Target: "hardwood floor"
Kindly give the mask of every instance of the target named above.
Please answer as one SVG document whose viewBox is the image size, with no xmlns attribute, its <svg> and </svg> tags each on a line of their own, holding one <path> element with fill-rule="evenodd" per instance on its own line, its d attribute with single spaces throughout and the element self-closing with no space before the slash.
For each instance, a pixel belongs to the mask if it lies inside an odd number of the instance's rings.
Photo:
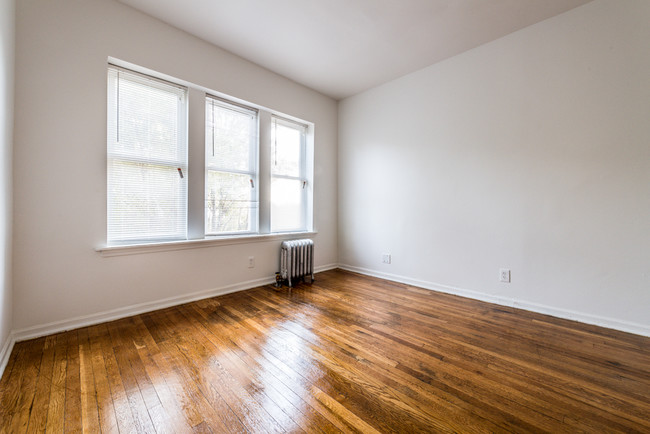
<svg viewBox="0 0 650 434">
<path fill-rule="evenodd" d="M 277 291 L 271 285 L 20 343 L 15 346 L 0 385 L 0 428 L 2 432 L 215 432 L 553 432 L 650 432 L 650 339 L 335 270 L 318 274 L 315 284 Z"/>
</svg>

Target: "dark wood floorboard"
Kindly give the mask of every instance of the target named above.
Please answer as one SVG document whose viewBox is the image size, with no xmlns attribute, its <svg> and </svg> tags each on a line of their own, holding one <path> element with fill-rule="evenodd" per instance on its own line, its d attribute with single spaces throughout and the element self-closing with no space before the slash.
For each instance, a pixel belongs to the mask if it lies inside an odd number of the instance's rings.
<svg viewBox="0 0 650 434">
<path fill-rule="evenodd" d="M 172 433 L 391 432 L 650 432 L 650 338 L 444 294 L 338 270 L 318 274 L 315 284 L 279 289 L 266 286 L 15 344 L 0 385 L 0 433 L 46 432 Z"/>
</svg>

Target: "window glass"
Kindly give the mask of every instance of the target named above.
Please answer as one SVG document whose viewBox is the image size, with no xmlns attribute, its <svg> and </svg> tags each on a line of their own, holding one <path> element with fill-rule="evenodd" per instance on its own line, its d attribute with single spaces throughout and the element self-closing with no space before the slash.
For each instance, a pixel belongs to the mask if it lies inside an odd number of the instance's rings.
<svg viewBox="0 0 650 434">
<path fill-rule="evenodd" d="M 271 232 L 306 231 L 307 180 L 306 175 L 305 147 L 306 129 L 303 125 L 273 116 L 273 121 L 271 152 Z"/>
<path fill-rule="evenodd" d="M 232 105 L 209 96 L 206 100 L 206 124 L 205 141 L 206 163 L 205 231 L 206 235 L 257 231 L 257 142 L 257 114 L 255 110 Z"/>
<path fill-rule="evenodd" d="M 107 238 L 109 243 L 178 239 L 185 239 L 187 228 L 187 184 L 185 178 L 187 174 L 186 109 L 186 89 L 129 71 L 111 67 L 108 71 L 108 91 L 107 184 Z"/>
<path fill-rule="evenodd" d="M 311 164 L 311 130 L 304 124 L 276 115 L 265 109 L 259 109 L 227 99 L 207 94 L 201 87 L 192 85 L 192 99 L 195 92 L 205 99 L 205 113 L 197 112 L 188 105 L 188 88 L 157 78 L 163 76 L 153 72 L 148 75 L 109 64 L 107 95 L 107 245 L 150 243 L 188 239 L 188 222 L 200 222 L 200 217 L 192 213 L 204 212 L 204 227 L 191 227 L 192 238 L 222 235 L 243 235 L 259 233 L 275 233 L 311 230 L 312 207 Z M 188 143 L 188 119 L 197 122 L 205 121 L 205 140 Z M 205 167 L 190 166 L 188 155 L 205 154 Z M 188 191 L 188 182 L 191 173 L 201 179 Z M 204 208 L 188 207 L 188 197 L 190 202 L 204 200 Z M 264 135 L 260 143 L 260 122 L 264 131 L 271 131 L 271 136 Z M 262 179 L 259 175 L 259 166 L 264 167 Z M 260 214 L 265 218 L 260 225 Z"/>
</svg>

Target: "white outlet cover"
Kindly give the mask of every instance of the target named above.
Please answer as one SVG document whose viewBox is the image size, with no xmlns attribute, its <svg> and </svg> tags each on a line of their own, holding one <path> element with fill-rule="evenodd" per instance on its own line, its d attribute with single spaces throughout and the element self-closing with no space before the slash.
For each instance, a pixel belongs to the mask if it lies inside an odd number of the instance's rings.
<svg viewBox="0 0 650 434">
<path fill-rule="evenodd" d="M 499 278 L 500 282 L 509 283 L 510 283 L 511 279 L 511 271 L 508 269 L 500 269 L 499 274 Z"/>
</svg>

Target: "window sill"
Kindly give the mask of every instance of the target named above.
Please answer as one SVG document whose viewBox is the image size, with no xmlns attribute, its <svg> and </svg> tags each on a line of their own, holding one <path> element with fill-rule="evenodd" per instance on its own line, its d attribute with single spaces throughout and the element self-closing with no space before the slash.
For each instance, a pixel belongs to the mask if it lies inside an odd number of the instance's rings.
<svg viewBox="0 0 650 434">
<path fill-rule="evenodd" d="M 296 239 L 316 235 L 318 231 L 308 231 L 306 232 L 296 232 L 265 234 L 242 235 L 215 237 L 192 240 L 187 240 L 127 245 L 102 246 L 95 249 L 101 256 L 106 257 L 129 255 L 169 251 L 182 250 L 231 245 L 274 241 L 281 240 Z"/>
</svg>

